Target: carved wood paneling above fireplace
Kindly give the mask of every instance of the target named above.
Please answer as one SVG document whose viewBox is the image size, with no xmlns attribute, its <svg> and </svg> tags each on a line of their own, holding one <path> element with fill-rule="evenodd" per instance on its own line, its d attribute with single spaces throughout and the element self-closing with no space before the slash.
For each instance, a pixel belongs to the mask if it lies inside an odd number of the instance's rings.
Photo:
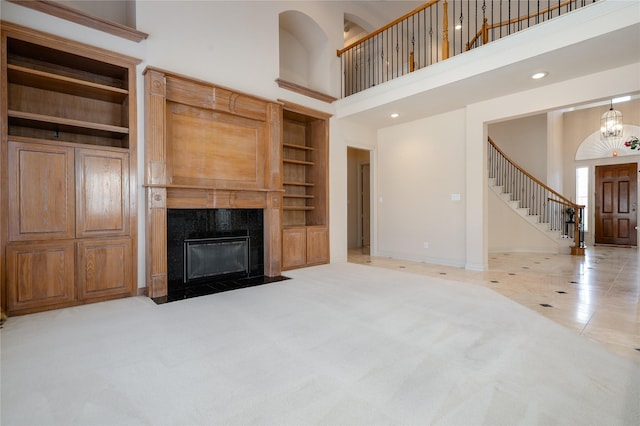
<svg viewBox="0 0 640 426">
<path fill-rule="evenodd" d="M 264 274 L 271 277 L 280 275 L 281 267 L 282 169 L 281 160 L 282 105 L 155 68 L 146 68 L 145 73 L 145 177 L 147 214 L 146 218 L 147 240 L 146 254 L 147 266 L 146 283 L 149 295 L 153 298 L 167 296 L 166 228 L 167 208 L 261 208 L 264 213 Z"/>
</svg>

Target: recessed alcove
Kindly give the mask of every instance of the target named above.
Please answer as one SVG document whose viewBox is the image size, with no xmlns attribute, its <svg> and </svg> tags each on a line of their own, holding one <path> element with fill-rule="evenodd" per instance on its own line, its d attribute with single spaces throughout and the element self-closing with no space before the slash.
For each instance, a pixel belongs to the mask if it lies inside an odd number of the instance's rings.
<svg viewBox="0 0 640 426">
<path fill-rule="evenodd" d="M 331 56 L 331 50 L 329 46 L 329 38 L 317 22 L 307 15 L 301 12 L 292 10 L 279 13 L 279 80 L 323 94 L 332 93 L 330 80 L 327 76 L 332 75 L 331 60 L 335 55 Z"/>
</svg>

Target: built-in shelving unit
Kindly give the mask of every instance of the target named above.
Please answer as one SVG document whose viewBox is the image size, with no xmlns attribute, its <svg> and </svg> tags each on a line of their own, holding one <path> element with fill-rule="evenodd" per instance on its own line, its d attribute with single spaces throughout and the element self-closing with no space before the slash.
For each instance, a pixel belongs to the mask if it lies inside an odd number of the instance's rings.
<svg viewBox="0 0 640 426">
<path fill-rule="evenodd" d="M 2 100 L 2 171 L 1 206 L 9 215 L 3 215 L 0 235 L 3 262 L 1 266 L 2 310 L 12 314 L 28 313 L 136 294 L 136 238 L 137 222 L 135 74 L 136 59 L 2 21 Z"/>
<path fill-rule="evenodd" d="M 33 41 L 28 37 L 21 38 L 8 36 L 4 39 L 6 46 L 7 105 L 8 135 L 36 139 L 129 148 L 129 68 L 78 54 L 76 49 L 65 50 L 69 43 L 60 43 L 53 48 Z"/>
<path fill-rule="evenodd" d="M 329 262 L 328 230 L 328 115 L 299 106 L 285 103 L 283 111 L 283 161 L 283 234 L 282 238 L 283 254 L 282 258 L 283 270 L 316 264 Z"/>
</svg>

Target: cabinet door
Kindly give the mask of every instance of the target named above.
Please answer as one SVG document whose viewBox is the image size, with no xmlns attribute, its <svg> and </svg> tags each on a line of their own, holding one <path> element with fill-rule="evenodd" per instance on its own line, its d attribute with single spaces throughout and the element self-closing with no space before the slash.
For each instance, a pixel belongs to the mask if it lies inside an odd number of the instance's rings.
<svg viewBox="0 0 640 426">
<path fill-rule="evenodd" d="M 74 287 L 74 241 L 55 241 L 55 242 L 21 244 L 11 244 L 7 246 L 7 286 L 8 312 L 46 307 L 52 305 L 64 304 L 75 301 Z"/>
<path fill-rule="evenodd" d="M 72 148 L 27 143 L 9 142 L 8 159 L 9 229 L 9 241 L 69 239 L 74 237 L 75 230 L 74 169 L 74 152 Z"/>
<path fill-rule="evenodd" d="M 93 236 L 110 235 L 127 235 L 129 231 L 129 158 L 127 153 L 88 149 L 76 149 L 76 208 L 76 234 L 78 238 Z"/>
<path fill-rule="evenodd" d="M 305 266 L 307 261 L 306 256 L 306 228 L 301 227 L 299 228 L 287 228 L 282 231 L 282 269 L 288 269 Z"/>
<path fill-rule="evenodd" d="M 328 228 L 323 226 L 319 227 L 307 227 L 307 264 L 321 264 L 329 262 Z"/>
<path fill-rule="evenodd" d="M 78 242 L 78 295 L 80 300 L 86 300 L 110 297 L 121 295 L 125 296 L 134 295 L 132 275 L 131 241 L 128 237 L 110 240 L 86 240 Z"/>
</svg>

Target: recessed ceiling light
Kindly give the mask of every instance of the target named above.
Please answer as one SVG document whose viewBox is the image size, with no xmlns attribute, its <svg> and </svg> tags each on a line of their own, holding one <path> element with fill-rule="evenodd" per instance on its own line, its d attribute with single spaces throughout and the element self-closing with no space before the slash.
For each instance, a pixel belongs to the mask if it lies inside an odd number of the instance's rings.
<svg viewBox="0 0 640 426">
<path fill-rule="evenodd" d="M 393 113 L 389 116 L 391 116 L 391 118 L 395 118 L 399 117 L 399 114 L 397 113 Z"/>
<path fill-rule="evenodd" d="M 462 25 L 461 24 L 457 24 L 455 27 L 456 30 L 460 30 L 462 27 Z"/>
<path fill-rule="evenodd" d="M 532 75 L 531 76 L 532 79 L 539 79 L 543 78 L 547 76 L 547 72 L 538 72 Z"/>
</svg>

